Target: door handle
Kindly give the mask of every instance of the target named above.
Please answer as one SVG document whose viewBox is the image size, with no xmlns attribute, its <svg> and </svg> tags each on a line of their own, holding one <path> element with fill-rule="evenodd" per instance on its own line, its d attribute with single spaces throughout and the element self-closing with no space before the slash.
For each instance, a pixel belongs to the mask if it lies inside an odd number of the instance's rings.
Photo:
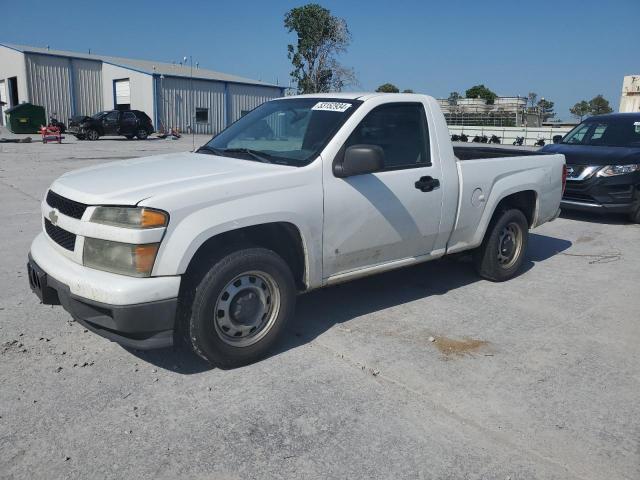
<svg viewBox="0 0 640 480">
<path fill-rule="evenodd" d="M 430 192 L 440 187 L 440 181 L 429 176 L 423 176 L 419 180 L 415 182 L 415 188 L 423 192 Z"/>
</svg>

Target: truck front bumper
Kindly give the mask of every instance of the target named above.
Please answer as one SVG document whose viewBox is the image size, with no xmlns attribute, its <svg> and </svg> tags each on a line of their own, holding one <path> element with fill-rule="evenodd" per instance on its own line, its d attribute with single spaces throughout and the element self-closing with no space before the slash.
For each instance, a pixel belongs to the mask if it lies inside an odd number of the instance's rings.
<svg viewBox="0 0 640 480">
<path fill-rule="evenodd" d="M 61 305 L 77 321 L 88 329 L 110 340 L 131 348 L 148 349 L 168 347 L 173 344 L 175 321 L 180 277 L 133 278 L 90 269 L 74 262 L 56 252 L 41 234 L 33 243 L 27 266 L 30 287 L 44 304 Z M 159 294 L 170 298 L 158 298 Z"/>
</svg>

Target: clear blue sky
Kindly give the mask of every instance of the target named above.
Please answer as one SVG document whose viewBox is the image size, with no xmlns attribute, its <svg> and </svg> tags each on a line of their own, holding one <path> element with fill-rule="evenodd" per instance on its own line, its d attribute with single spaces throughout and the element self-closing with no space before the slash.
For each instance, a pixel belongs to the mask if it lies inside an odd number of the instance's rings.
<svg viewBox="0 0 640 480">
<path fill-rule="evenodd" d="M 617 111 L 623 75 L 640 73 L 640 0 L 531 0 L 377 1 L 335 1 L 318 2 L 346 20 L 353 36 L 352 44 L 341 60 L 356 71 L 360 84 L 357 90 L 372 90 L 384 82 L 445 98 L 453 90 L 462 91 L 475 84 L 483 83 L 501 95 L 526 95 L 530 90 L 555 102 L 558 117 L 569 119 L 568 108 L 579 100 L 603 94 Z M 162 61 L 174 61 L 191 54 L 202 67 L 288 85 L 290 67 L 285 46 L 294 40 L 283 28 L 283 15 L 290 8 L 305 2 L 277 1 L 111 1 L 64 0 L 56 2 L 0 0 L 3 19 L 0 31 L 0 41 L 81 51 Z"/>
</svg>

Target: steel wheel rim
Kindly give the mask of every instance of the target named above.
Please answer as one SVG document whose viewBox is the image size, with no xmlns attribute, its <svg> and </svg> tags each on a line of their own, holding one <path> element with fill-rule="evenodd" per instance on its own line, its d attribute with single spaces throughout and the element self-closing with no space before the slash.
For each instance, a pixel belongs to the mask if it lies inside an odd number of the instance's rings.
<svg viewBox="0 0 640 480">
<path fill-rule="evenodd" d="M 98 136 L 97 132 L 93 130 L 92 130 L 87 134 L 87 138 L 93 141 L 93 140 L 97 140 Z"/>
<path fill-rule="evenodd" d="M 142 130 L 142 129 L 137 132 L 137 136 L 140 138 L 145 138 L 147 137 L 147 133 L 146 130 Z"/>
<path fill-rule="evenodd" d="M 280 291 L 273 277 L 265 272 L 251 271 L 238 275 L 228 282 L 218 295 L 213 313 L 215 330 L 221 340 L 229 345 L 237 347 L 244 347 L 252 345 L 259 341 L 270 331 L 278 316 L 280 308 Z"/>
<path fill-rule="evenodd" d="M 505 269 L 509 269 L 515 265 L 519 258 L 522 250 L 523 236 L 522 230 L 519 224 L 515 222 L 510 222 L 501 229 L 499 236 L 497 250 L 497 259 L 500 266 Z"/>
</svg>

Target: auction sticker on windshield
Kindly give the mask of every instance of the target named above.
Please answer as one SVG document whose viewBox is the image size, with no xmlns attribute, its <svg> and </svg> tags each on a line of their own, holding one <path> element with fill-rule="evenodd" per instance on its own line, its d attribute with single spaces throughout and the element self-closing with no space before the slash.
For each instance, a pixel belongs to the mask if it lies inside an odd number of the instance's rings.
<svg viewBox="0 0 640 480">
<path fill-rule="evenodd" d="M 343 112 L 347 110 L 347 109 L 351 107 L 351 103 L 331 102 L 317 102 L 312 108 L 312 110 Z"/>
</svg>

